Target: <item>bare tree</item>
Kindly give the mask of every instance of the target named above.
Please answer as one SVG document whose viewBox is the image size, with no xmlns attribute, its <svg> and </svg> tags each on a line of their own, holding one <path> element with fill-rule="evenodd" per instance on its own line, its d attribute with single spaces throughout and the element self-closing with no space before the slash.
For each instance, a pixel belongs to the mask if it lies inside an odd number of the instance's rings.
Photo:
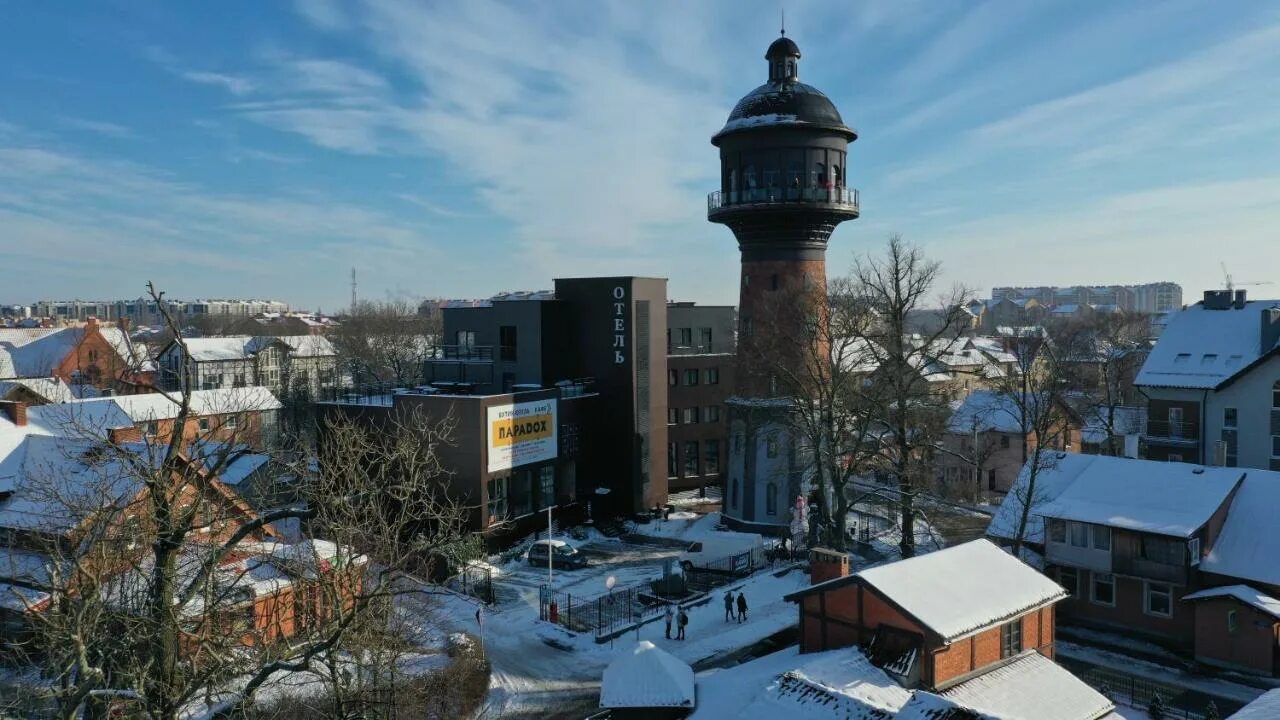
<svg viewBox="0 0 1280 720">
<path fill-rule="evenodd" d="M 388 382 L 402 384 L 419 381 L 425 361 L 438 341 L 440 330 L 439 315 L 420 315 L 413 304 L 403 300 L 388 300 L 381 302 L 365 301 L 356 306 L 330 336 L 338 350 L 340 367 L 355 383 Z"/>
<path fill-rule="evenodd" d="M 902 557 L 915 555 L 916 500 L 932 473 L 932 457 L 950 411 L 947 397 L 930 388 L 931 348 L 957 339 L 968 325 L 962 308 L 967 292 L 958 287 L 934 298 L 942 266 L 896 235 L 889 239 L 883 256 L 869 256 L 856 262 L 852 275 L 856 291 L 878 318 L 864 339 L 877 369 L 867 386 L 875 389 L 869 407 L 881 429 L 878 444 L 880 471 L 889 477 L 898 491 Z M 940 308 L 932 330 L 913 340 L 909 332 L 915 312 L 925 308 L 932 298 Z"/>
<path fill-rule="evenodd" d="M 1116 312 L 1107 314 L 1097 314 L 1087 320 L 1050 327 L 1050 332 L 1060 351 L 1063 378 L 1073 394 L 1074 405 L 1106 436 L 1101 449 L 1102 454 L 1117 456 L 1123 453 L 1123 437 L 1136 431 L 1131 425 L 1133 417 L 1121 409 L 1125 406 L 1140 407 L 1142 396 L 1133 388 L 1133 381 L 1146 357 L 1148 348 L 1145 340 L 1149 327 L 1149 317 L 1144 315 Z"/>
<path fill-rule="evenodd" d="M 172 422 L 156 435 L 107 432 L 90 417 L 70 415 L 63 434 L 42 457 L 48 469 L 28 464 L 20 491 L 31 522 L 19 532 L 5 532 L 8 566 L 0 571 L 17 590 L 31 634 L 18 650 L 40 665 L 50 681 L 41 692 L 58 717 L 102 716 L 121 707 L 153 719 L 172 720 L 196 703 L 212 704 L 227 716 L 242 712 L 259 690 L 284 674 L 308 671 L 333 680 L 328 689 L 344 699 L 344 672 L 377 683 L 398 652 L 381 645 L 392 631 L 394 599 L 407 592 L 425 592 L 406 575 L 427 558 L 457 551 L 469 510 L 444 495 L 438 449 L 452 441 L 455 420 L 406 414 L 389 427 L 369 428 L 330 418 L 330 440 L 314 473 L 310 461 L 299 462 L 292 473 L 306 502 L 259 515 L 219 478 L 251 454 L 242 434 L 252 427 L 246 413 L 214 433 L 195 434 L 188 372 L 182 372 L 180 391 L 168 396 L 177 407 Z M 344 700 L 333 717 L 378 717 L 380 710 Z M 313 539 L 283 543 L 282 525 L 308 523 Z M 164 312 L 163 294 L 149 286 L 150 296 Z M 184 343 L 172 317 L 165 315 L 177 342 Z"/>
</svg>

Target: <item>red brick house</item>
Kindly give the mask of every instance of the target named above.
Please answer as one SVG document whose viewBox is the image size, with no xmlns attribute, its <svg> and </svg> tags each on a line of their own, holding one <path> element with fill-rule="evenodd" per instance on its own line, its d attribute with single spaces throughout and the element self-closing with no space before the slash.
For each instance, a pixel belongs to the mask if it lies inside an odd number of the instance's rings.
<svg viewBox="0 0 1280 720">
<path fill-rule="evenodd" d="M 127 393 L 154 386 L 155 377 L 154 368 L 144 348 L 132 342 L 125 328 L 113 325 L 102 325 L 94 318 L 90 318 L 85 325 L 76 327 L 23 329 L 0 329 L 0 379 L 15 378 L 56 378 L 72 385 L 86 385 Z"/>
<path fill-rule="evenodd" d="M 815 578 L 835 576 L 786 597 L 798 604 L 802 653 L 855 645 L 863 646 L 871 660 L 907 687 L 943 690 L 1032 650 L 1052 659 L 1054 636 L 1054 605 L 1067 595 L 1062 588 L 989 542 L 980 540 L 930 554 L 876 567 L 847 576 L 847 557 L 841 554 L 815 551 L 811 560 Z"/>
</svg>

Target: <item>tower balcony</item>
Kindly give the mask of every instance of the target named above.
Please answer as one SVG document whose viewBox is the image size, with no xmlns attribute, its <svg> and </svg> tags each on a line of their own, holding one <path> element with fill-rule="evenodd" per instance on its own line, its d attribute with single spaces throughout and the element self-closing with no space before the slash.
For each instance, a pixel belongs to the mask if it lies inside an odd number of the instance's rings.
<svg viewBox="0 0 1280 720">
<path fill-rule="evenodd" d="M 715 191 L 708 194 L 707 201 L 708 220 L 715 222 L 735 212 L 759 209 L 788 210 L 816 210 L 843 214 L 855 219 L 859 214 L 859 195 L 856 189 L 841 187 L 824 188 L 818 187 L 776 188 L 757 188 L 734 191 Z"/>
</svg>

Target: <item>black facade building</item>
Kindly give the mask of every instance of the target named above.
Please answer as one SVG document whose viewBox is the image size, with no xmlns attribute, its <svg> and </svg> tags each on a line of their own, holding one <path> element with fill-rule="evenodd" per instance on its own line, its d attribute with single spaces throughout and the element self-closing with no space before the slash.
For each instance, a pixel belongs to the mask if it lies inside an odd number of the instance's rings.
<svg viewBox="0 0 1280 720">
<path fill-rule="evenodd" d="M 425 370 L 431 387 L 456 394 L 499 394 L 584 385 L 600 398 L 600 423 L 593 436 L 591 454 L 601 462 L 578 466 L 576 482 L 580 499 L 591 498 L 593 512 L 626 515 L 667 502 L 666 457 L 666 350 L 662 341 L 666 328 L 666 280 L 661 278 L 613 277 L 556 279 L 554 292 L 516 293 L 500 295 L 480 306 L 442 308 L 444 344 Z"/>
<path fill-rule="evenodd" d="M 814 349 L 795 339 L 797 329 L 826 313 L 825 245 L 838 223 L 859 217 L 858 192 L 847 187 L 847 147 L 857 136 L 824 93 L 799 81 L 800 49 L 785 35 L 772 43 L 766 53 L 768 81 L 741 98 L 723 127 L 710 141 L 720 149 L 721 185 L 708 196 L 708 220 L 729 226 L 739 244 L 741 263 L 738 346 L 734 397 L 729 399 L 729 449 L 724 511 L 725 522 L 737 528 L 773 532 L 789 523 L 788 507 L 796 496 L 807 492 L 810 464 L 788 430 L 784 415 L 792 400 L 779 390 L 775 368 L 795 362 Z"/>
</svg>

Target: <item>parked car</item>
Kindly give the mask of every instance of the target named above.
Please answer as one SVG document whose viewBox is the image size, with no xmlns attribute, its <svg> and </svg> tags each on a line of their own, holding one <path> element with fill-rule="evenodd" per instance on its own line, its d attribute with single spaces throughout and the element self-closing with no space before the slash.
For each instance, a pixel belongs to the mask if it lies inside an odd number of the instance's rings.
<svg viewBox="0 0 1280 720">
<path fill-rule="evenodd" d="M 588 563 L 586 556 L 563 540 L 537 540 L 532 544 L 527 553 L 527 560 L 531 566 L 545 567 L 548 562 L 548 555 L 549 549 L 552 554 L 551 562 L 553 566 L 568 569 L 575 569 L 585 567 Z"/>
</svg>

